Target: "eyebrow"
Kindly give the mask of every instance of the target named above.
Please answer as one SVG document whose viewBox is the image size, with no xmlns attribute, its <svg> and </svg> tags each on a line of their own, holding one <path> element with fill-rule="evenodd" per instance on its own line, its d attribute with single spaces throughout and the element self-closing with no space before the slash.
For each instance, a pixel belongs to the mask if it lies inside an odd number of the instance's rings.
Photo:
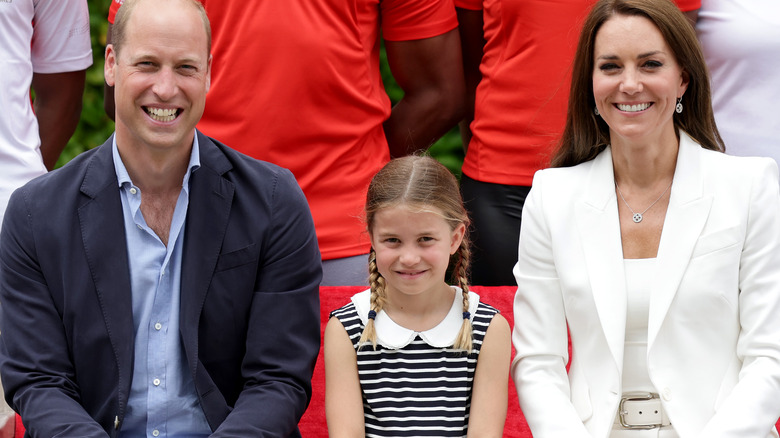
<svg viewBox="0 0 780 438">
<path fill-rule="evenodd" d="M 643 59 L 654 56 L 659 54 L 663 54 L 664 52 L 659 50 L 656 50 L 652 51 L 639 54 L 636 59 Z M 596 58 L 598 59 L 609 60 L 616 60 L 620 58 L 616 55 L 603 55 Z"/>
</svg>

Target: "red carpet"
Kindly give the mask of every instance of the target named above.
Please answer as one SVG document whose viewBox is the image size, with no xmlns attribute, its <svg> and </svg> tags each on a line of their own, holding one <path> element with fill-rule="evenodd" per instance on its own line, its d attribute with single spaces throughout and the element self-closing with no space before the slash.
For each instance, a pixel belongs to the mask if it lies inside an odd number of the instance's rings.
<svg viewBox="0 0 780 438">
<path fill-rule="evenodd" d="M 320 349 L 313 380 L 313 395 L 311 403 L 299 424 L 303 437 L 328 437 L 325 418 L 324 401 L 325 387 L 324 374 L 323 353 Z M 330 312 L 346 304 L 352 295 L 364 289 L 364 287 L 321 287 L 321 329 L 323 333 Z M 473 291 L 479 294 L 484 301 L 498 308 L 511 325 L 514 323 L 512 309 L 515 287 L 483 287 L 473 286 Z M 507 420 L 505 426 L 504 437 L 517 438 L 531 438 L 530 432 L 518 404 L 516 392 L 510 379 L 508 378 L 509 395 Z M 18 416 L 15 438 L 23 438 L 24 429 Z M 780 431 L 780 420 L 777 425 Z"/>
</svg>

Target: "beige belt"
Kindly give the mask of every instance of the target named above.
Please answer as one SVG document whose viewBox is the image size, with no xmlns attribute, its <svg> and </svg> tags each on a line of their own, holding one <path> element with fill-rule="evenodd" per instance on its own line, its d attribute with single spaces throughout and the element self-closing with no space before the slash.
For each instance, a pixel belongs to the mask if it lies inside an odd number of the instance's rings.
<svg viewBox="0 0 780 438">
<path fill-rule="evenodd" d="M 652 429 L 672 425 L 664 410 L 658 394 L 650 393 L 628 393 L 623 395 L 620 401 L 616 423 L 626 429 Z"/>
</svg>

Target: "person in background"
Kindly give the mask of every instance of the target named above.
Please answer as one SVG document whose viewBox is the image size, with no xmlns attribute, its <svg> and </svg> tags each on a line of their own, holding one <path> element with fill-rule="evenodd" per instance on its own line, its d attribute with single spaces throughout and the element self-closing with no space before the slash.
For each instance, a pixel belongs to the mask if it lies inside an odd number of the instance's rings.
<svg viewBox="0 0 780 438">
<path fill-rule="evenodd" d="M 86 0 L 15 0 L 0 2 L 0 66 L 3 84 L 0 88 L 0 107 L 2 111 L 0 118 L 0 225 L 12 191 L 54 167 L 60 154 L 75 130 L 79 120 L 85 83 L 85 70 L 93 63 L 89 29 L 89 17 Z M 0 400 L 0 438 L 13 435 L 13 413 L 4 402 Z M 32 106 L 29 101 L 31 87 L 35 94 Z"/>
<path fill-rule="evenodd" d="M 510 356 L 510 333 L 507 321 L 493 308 L 468 289 L 469 242 L 467 235 L 468 219 L 455 178 L 448 169 L 431 157 L 411 156 L 392 160 L 373 178 L 366 197 L 366 222 L 372 246 L 369 262 L 370 289 L 353 296 L 350 303 L 332 313 L 325 331 L 326 411 L 329 435 L 341 437 L 412 436 L 427 431 L 441 437 L 461 437 L 470 436 L 501 437 L 507 410 L 507 378 Z M 457 287 L 446 284 L 446 274 L 451 267 Z"/>
<path fill-rule="evenodd" d="M 780 99 L 780 87 L 778 83 L 780 64 L 780 2 L 773 0 L 745 0 L 739 1 L 717 0 L 702 0 L 702 7 L 698 16 L 697 32 L 711 76 L 713 93 L 713 106 L 715 118 L 729 154 L 744 156 L 763 156 L 770 157 L 780 164 L 780 118 L 777 113 L 776 104 Z"/>
<path fill-rule="evenodd" d="M 472 282 L 478 285 L 515 285 L 511 270 L 517 259 L 517 241 L 520 230 L 522 211 L 535 172 L 549 166 L 552 153 L 563 131 L 572 61 L 581 23 L 596 0 L 454 0 L 458 10 L 467 88 L 467 115 L 460 127 L 466 152 L 461 183 L 464 199 L 473 221 L 473 241 Z M 701 0 L 677 0 L 678 6 L 693 18 Z"/>
<path fill-rule="evenodd" d="M 311 398 L 311 378 L 320 343 L 319 301 L 320 259 L 313 222 L 303 194 L 289 171 L 245 156 L 197 131 L 210 83 L 210 29 L 205 11 L 196 0 L 128 0 L 116 18 L 112 44 L 106 47 L 105 78 L 116 90 L 116 132 L 103 145 L 82 154 L 60 169 L 31 181 L 12 195 L 0 236 L 0 368 L 8 401 L 21 416 L 28 436 L 49 437 L 275 437 L 300 436 L 296 426 Z"/>
<path fill-rule="evenodd" d="M 670 0 L 599 0 L 585 20 L 574 62 L 566 128 L 551 168 L 537 172 L 524 210 L 515 275 L 518 287 L 515 299 L 513 340 L 517 353 L 511 368 L 522 410 L 534 436 L 614 438 L 778 437 L 774 427 L 780 413 L 780 191 L 777 165 L 772 159 L 726 156 L 713 116 L 707 68 L 693 28 Z M 567 374 L 567 332 L 571 340 L 571 363 Z"/>
<path fill-rule="evenodd" d="M 391 158 L 427 148 L 462 118 L 463 78 L 457 22 L 452 0 L 326 0 L 247 2 L 230 0 L 201 0 L 211 18 L 214 31 L 214 61 L 211 90 L 199 129 L 251 156 L 291 169 L 311 206 L 323 259 L 323 285 L 367 285 L 366 265 L 369 245 L 361 220 L 362 198 L 372 176 Z M 404 92 L 404 98 L 392 108 L 380 77 L 380 28 L 393 76 Z M 107 113 L 113 114 L 110 89 L 106 92 Z M 113 0 L 109 22 L 122 2 Z"/>
</svg>

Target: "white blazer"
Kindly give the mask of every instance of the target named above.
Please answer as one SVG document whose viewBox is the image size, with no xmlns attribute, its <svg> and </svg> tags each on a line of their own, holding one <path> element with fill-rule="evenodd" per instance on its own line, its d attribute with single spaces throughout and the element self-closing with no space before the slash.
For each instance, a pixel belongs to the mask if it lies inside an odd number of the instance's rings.
<svg viewBox="0 0 780 438">
<path fill-rule="evenodd" d="M 721 437 L 746 438 L 778 437 L 774 427 L 780 413 L 780 199 L 777 164 L 770 159 L 735 157 L 703 149 L 682 131 L 673 184 L 657 257 L 658 273 L 651 288 L 648 335 L 648 365 L 650 378 L 679 437 Z M 518 352 L 511 368 L 522 409 L 535 438 L 607 437 L 612 428 L 620 399 L 626 317 L 625 277 L 611 151 L 609 147 L 593 160 L 573 167 L 542 170 L 536 174 L 523 212 L 518 263 L 513 270 L 519 286 L 515 297 L 513 342 Z M 567 323 L 572 343 L 572 364 L 567 376 Z"/>
</svg>

